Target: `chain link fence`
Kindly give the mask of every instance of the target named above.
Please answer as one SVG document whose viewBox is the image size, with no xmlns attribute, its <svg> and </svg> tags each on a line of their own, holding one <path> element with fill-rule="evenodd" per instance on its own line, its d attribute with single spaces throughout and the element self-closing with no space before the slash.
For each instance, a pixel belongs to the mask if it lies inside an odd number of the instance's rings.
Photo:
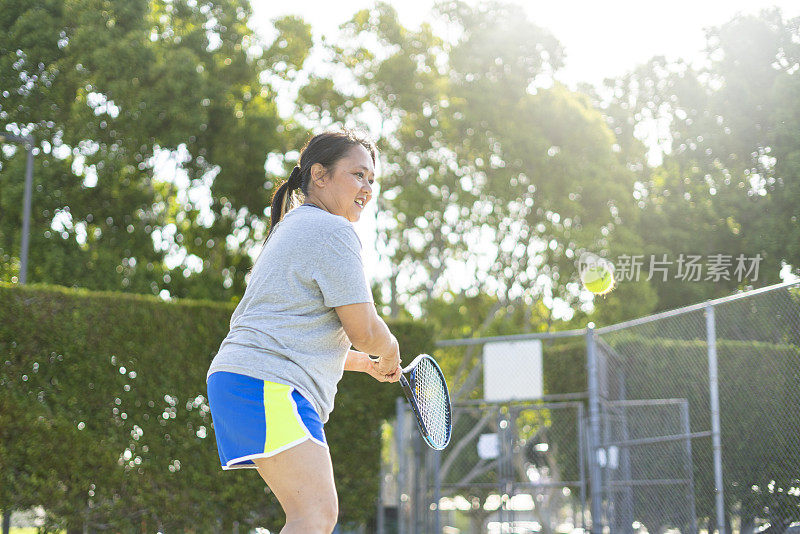
<svg viewBox="0 0 800 534">
<path fill-rule="evenodd" d="M 398 502 L 396 526 L 386 520 L 386 532 L 413 533 L 456 532 L 485 533 L 562 532 L 586 528 L 588 479 L 585 463 L 585 378 L 575 375 L 573 366 L 583 367 L 585 348 L 583 336 L 565 341 L 559 338 L 577 335 L 560 333 L 552 335 L 506 337 L 475 343 L 472 339 L 441 345 L 436 356 L 448 378 L 453 399 L 454 424 L 451 444 L 442 452 L 433 451 L 422 443 L 412 415 L 403 401 L 398 404 L 399 425 L 395 425 L 395 449 L 400 451 L 397 469 L 393 475 L 398 491 L 391 496 Z M 512 343 L 507 347 L 514 356 L 523 357 L 521 351 L 530 349 L 530 341 L 541 344 L 542 364 L 537 377 L 528 365 L 507 370 L 512 374 L 505 377 L 510 383 L 521 378 L 523 383 L 541 383 L 542 375 L 549 377 L 535 397 L 487 401 L 486 396 L 496 398 L 498 392 L 485 392 L 485 348 L 492 343 Z"/>
<path fill-rule="evenodd" d="M 672 529 L 684 532 L 710 531 L 751 533 L 757 530 L 783 534 L 792 522 L 800 521 L 800 442 L 797 438 L 800 415 L 800 283 L 778 285 L 597 330 L 594 339 L 598 373 L 599 445 L 596 449 L 600 492 L 593 504 L 602 513 L 601 524 L 613 532 L 632 532 L 643 527 L 650 533 Z"/>
<path fill-rule="evenodd" d="M 581 451 L 583 441 L 583 404 L 579 402 L 559 402 L 454 406 L 455 422 L 452 445 L 442 452 L 432 451 L 418 437 L 413 418 L 403 407 L 401 413 L 404 429 L 408 434 L 400 464 L 401 510 L 398 532 L 430 533 L 449 529 L 453 532 L 553 532 L 583 529 L 585 525 L 585 504 L 588 481 Z"/>
<path fill-rule="evenodd" d="M 788 534 L 800 531 L 800 485 L 800 282 L 777 285 L 602 328 L 553 333 L 440 342 L 436 356 L 446 374 L 454 402 L 454 425 L 452 442 L 443 452 L 432 451 L 422 442 L 404 400 L 398 400 L 391 457 L 385 468 L 384 508 L 393 511 L 380 522 L 382 533 L 554 533 L 558 532 L 629 533 L 697 532 Z M 515 342 L 541 342 L 541 377 L 519 371 L 523 382 L 538 384 L 527 399 L 486 401 L 497 393 L 484 391 L 486 346 L 504 342 L 512 357 Z M 507 376 L 509 389 L 520 376 Z"/>
</svg>

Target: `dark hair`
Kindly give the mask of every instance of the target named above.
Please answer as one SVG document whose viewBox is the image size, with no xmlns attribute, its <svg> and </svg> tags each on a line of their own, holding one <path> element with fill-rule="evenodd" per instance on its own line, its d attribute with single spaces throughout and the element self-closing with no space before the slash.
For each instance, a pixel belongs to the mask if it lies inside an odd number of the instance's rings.
<svg viewBox="0 0 800 534">
<path fill-rule="evenodd" d="M 355 146 L 362 146 L 369 152 L 374 165 L 376 158 L 376 149 L 373 143 L 352 130 L 345 130 L 338 132 L 326 132 L 316 135 L 309 139 L 301 151 L 299 160 L 288 178 L 274 193 L 271 202 L 271 217 L 270 234 L 286 213 L 296 205 L 298 200 L 295 195 L 295 190 L 299 189 L 305 197 L 308 193 L 312 165 L 319 163 L 328 171 Z"/>
</svg>

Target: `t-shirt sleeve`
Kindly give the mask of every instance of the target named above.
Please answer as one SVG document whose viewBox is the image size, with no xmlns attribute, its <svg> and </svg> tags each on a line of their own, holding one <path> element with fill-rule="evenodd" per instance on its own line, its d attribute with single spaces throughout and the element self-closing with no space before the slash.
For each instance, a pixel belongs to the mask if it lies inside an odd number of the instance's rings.
<svg viewBox="0 0 800 534">
<path fill-rule="evenodd" d="M 315 266 L 313 277 L 322 292 L 324 305 L 332 308 L 350 304 L 373 302 L 371 291 L 365 276 L 361 254 L 361 243 L 353 227 L 345 227 L 332 232 L 321 245 Z"/>
</svg>

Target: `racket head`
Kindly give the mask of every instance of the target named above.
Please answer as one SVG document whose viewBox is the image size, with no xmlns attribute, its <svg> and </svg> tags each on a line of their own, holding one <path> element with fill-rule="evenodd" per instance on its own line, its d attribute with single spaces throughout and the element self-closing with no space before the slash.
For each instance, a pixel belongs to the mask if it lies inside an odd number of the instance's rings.
<svg viewBox="0 0 800 534">
<path fill-rule="evenodd" d="M 403 371 L 400 380 L 401 385 L 415 415 L 422 437 L 430 447 L 436 450 L 442 450 L 449 444 L 452 430 L 452 408 L 448 388 L 443 374 L 439 366 L 431 356 L 426 354 L 420 354 Z"/>
</svg>

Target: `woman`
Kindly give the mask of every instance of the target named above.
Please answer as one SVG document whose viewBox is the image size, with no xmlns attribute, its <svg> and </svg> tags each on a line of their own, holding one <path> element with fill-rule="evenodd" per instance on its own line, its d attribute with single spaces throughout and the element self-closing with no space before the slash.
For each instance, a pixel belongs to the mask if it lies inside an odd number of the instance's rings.
<svg viewBox="0 0 800 534">
<path fill-rule="evenodd" d="M 302 150 L 298 165 L 272 198 L 270 234 L 252 270 L 245 294 L 231 317 L 230 330 L 210 366 L 207 377 L 208 395 L 222 469 L 256 468 L 283 507 L 287 522 L 281 533 L 331 533 L 337 521 L 338 505 L 331 461 L 323 429 L 333 406 L 337 384 L 345 370 L 366 372 L 380 381 L 396 382 L 401 374 L 398 342 L 376 311 L 361 260 L 361 244 L 353 227 L 373 194 L 375 150 L 372 144 L 350 132 L 328 132 L 313 137 Z M 306 203 L 292 209 L 293 195 L 296 189 L 302 190 Z M 374 362 L 367 354 L 378 356 Z"/>
</svg>

